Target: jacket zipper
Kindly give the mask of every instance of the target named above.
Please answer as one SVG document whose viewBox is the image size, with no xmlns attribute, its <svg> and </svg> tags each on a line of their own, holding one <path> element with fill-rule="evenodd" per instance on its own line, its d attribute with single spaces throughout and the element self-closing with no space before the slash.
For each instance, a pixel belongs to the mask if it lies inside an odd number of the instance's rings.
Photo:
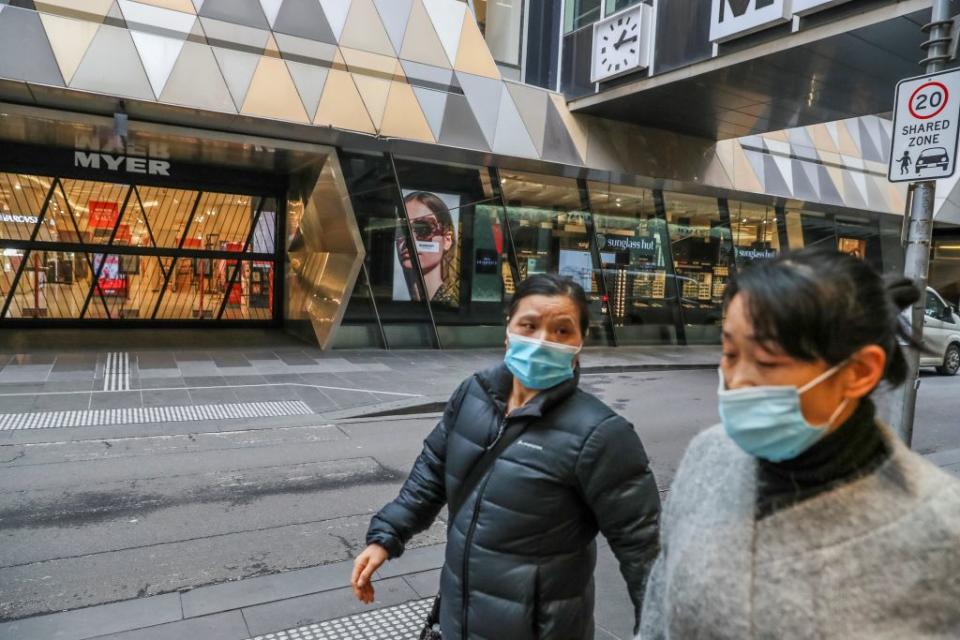
<svg viewBox="0 0 960 640">
<path fill-rule="evenodd" d="M 481 503 L 485 488 L 492 474 L 493 464 L 479 487 L 471 519 L 464 542 L 464 551 L 462 567 L 462 607 L 461 632 L 464 639 L 468 638 L 468 612 L 469 590 L 469 561 L 471 545 L 477 522 Z M 486 450 L 496 446 L 505 431 L 507 420 L 505 415 L 500 423 L 496 437 Z"/>
</svg>

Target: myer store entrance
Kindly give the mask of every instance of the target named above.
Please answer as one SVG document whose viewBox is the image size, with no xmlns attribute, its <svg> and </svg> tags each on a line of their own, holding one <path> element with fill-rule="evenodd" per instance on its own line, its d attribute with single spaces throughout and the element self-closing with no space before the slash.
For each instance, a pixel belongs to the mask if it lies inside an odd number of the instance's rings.
<svg viewBox="0 0 960 640">
<path fill-rule="evenodd" d="M 51 148 L 0 142 L 0 324 L 124 323 L 129 324 L 176 324 L 209 322 L 253 324 L 272 324 L 280 318 L 282 293 L 277 284 L 279 227 L 285 186 L 276 175 L 134 156 L 126 148 L 110 151 Z"/>
</svg>

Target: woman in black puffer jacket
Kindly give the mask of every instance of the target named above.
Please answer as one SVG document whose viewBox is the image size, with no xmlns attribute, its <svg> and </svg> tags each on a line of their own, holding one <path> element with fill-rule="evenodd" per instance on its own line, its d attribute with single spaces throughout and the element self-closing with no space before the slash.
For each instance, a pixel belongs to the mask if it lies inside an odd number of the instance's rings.
<svg viewBox="0 0 960 640">
<path fill-rule="evenodd" d="M 373 517 L 367 536 L 368 548 L 356 559 L 353 582 L 356 595 L 366 603 L 374 600 L 370 578 L 386 559 L 400 557 L 408 540 L 431 524 L 487 448 L 492 447 L 505 430 L 523 425 L 523 434 L 508 446 L 471 493 L 448 528 L 445 564 L 441 576 L 440 623 L 444 639 L 527 640 L 585 640 L 593 638 L 595 536 L 602 531 L 618 559 L 638 617 L 648 569 L 656 554 L 660 503 L 656 484 L 640 441 L 631 425 L 597 398 L 578 389 L 577 356 L 590 321 L 585 292 L 570 279 L 539 274 L 521 283 L 515 295 L 508 320 L 507 354 L 503 365 L 475 374 L 458 387 L 396 499 Z"/>
</svg>

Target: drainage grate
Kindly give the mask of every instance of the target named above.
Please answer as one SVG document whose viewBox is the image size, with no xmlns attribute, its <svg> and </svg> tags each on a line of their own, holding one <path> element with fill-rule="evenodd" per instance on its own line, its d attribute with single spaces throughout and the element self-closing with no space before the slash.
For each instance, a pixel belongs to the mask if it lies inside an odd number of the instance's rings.
<svg viewBox="0 0 960 640">
<path fill-rule="evenodd" d="M 103 391 L 126 391 L 130 389 L 129 361 L 129 354 L 126 352 L 111 352 L 107 354 Z"/>
<path fill-rule="evenodd" d="M 434 598 L 428 598 L 378 610 L 258 636 L 250 640 L 417 640 Z"/>
<path fill-rule="evenodd" d="M 169 406 L 47 412 L 0 414 L 0 431 L 70 427 L 175 422 L 253 418 L 314 414 L 309 406 L 301 401 L 278 401 L 187 406 Z"/>
</svg>

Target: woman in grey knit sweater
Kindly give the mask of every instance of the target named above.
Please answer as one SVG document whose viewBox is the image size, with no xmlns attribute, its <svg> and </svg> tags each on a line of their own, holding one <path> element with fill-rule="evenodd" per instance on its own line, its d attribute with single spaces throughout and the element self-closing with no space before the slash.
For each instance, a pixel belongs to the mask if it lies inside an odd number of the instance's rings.
<svg viewBox="0 0 960 640">
<path fill-rule="evenodd" d="M 727 292 L 719 396 L 722 424 L 696 436 L 681 462 L 663 512 L 660 553 L 648 582 L 640 634 L 642 640 L 665 638 L 875 639 L 960 638 L 960 482 L 907 449 L 887 427 L 876 421 L 870 395 L 883 379 L 896 386 L 906 379 L 906 364 L 898 343 L 902 331 L 898 313 L 919 298 L 917 288 L 904 279 L 885 287 L 879 275 L 862 261 L 837 253 L 803 251 L 745 270 Z"/>
</svg>

